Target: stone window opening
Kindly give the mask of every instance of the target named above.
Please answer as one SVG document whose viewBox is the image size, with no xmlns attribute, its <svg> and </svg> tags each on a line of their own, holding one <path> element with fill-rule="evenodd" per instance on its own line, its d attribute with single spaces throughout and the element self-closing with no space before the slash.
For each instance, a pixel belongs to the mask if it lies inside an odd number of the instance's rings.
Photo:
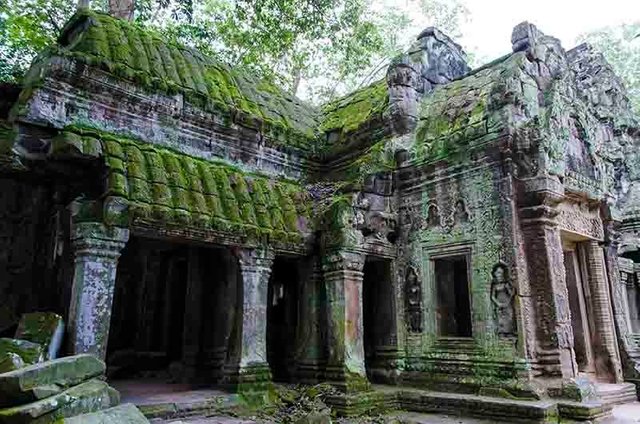
<svg viewBox="0 0 640 424">
<path fill-rule="evenodd" d="M 432 260 L 437 302 L 436 313 L 438 336 L 443 337 L 458 337 L 465 338 L 472 337 L 471 305 L 469 283 L 468 257 L 464 255 L 454 255 L 456 256 L 441 257 Z"/>
<path fill-rule="evenodd" d="M 299 260 L 276 255 L 269 280 L 267 302 L 267 332 L 266 336 L 267 350 L 267 358 L 274 381 L 284 382 L 293 381 L 293 367 L 295 359 L 295 350 L 296 332 L 298 320 L 299 282 Z"/>
</svg>

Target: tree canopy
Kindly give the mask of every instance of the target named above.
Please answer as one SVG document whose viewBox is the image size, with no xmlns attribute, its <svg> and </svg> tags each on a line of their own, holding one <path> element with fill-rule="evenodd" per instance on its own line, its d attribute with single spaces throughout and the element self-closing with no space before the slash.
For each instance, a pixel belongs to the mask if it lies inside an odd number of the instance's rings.
<svg viewBox="0 0 640 424">
<path fill-rule="evenodd" d="M 155 27 L 167 37 L 202 50 L 234 66 L 245 68 L 258 76 L 272 80 L 295 94 L 321 102 L 364 85 L 381 76 L 389 59 L 407 47 L 419 31 L 427 25 L 435 25 L 456 36 L 460 22 L 468 17 L 468 11 L 456 0 L 408 0 L 402 9 L 390 1 L 356 0 L 136 0 L 134 19 L 142 24 Z M 0 81 L 18 81 L 36 54 L 54 42 L 62 27 L 75 10 L 75 2 L 67 0 L 7 0 L 0 4 Z M 94 9 L 107 11 L 122 0 L 94 0 L 89 4 Z"/>
</svg>

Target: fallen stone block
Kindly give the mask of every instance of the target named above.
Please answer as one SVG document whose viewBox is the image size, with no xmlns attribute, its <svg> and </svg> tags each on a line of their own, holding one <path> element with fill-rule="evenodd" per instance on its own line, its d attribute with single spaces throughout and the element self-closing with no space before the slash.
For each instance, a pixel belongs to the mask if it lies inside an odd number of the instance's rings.
<svg viewBox="0 0 640 424">
<path fill-rule="evenodd" d="M 7 353 L 13 353 L 18 355 L 27 364 L 35 364 L 42 361 L 44 357 L 43 349 L 41 345 L 30 341 L 24 340 L 5 338 L 0 338 L 0 354 Z"/>
<path fill-rule="evenodd" d="M 36 312 L 22 315 L 15 334 L 15 338 L 29 341 L 40 344 L 43 348 L 45 355 L 45 359 L 55 359 L 61 346 L 64 333 L 64 323 L 62 317 L 57 314 L 49 312 Z"/>
<path fill-rule="evenodd" d="M 98 380 L 91 380 L 52 396 L 32 403 L 10 408 L 0 409 L 0 424 L 40 424 L 59 423 L 61 419 L 78 415 L 97 411 L 117 405 L 119 401 L 119 395 L 117 391 L 109 386 L 105 382 Z"/>
<path fill-rule="evenodd" d="M 0 374 L 0 408 L 24 404 L 48 397 L 61 392 L 67 388 L 81 383 L 92 378 L 103 375 L 106 369 L 104 362 L 91 355 L 84 354 L 61 358 L 32 365 L 11 372 Z"/>
<path fill-rule="evenodd" d="M 65 419 L 61 424 L 148 424 L 149 420 L 141 413 L 139 409 L 132 404 L 124 404 L 112 408 L 88 414 L 85 414 L 70 418 Z"/>
<path fill-rule="evenodd" d="M 10 352 L 0 353 L 0 374 L 13 371 L 24 367 L 25 363 L 20 356 L 14 353 Z"/>
</svg>

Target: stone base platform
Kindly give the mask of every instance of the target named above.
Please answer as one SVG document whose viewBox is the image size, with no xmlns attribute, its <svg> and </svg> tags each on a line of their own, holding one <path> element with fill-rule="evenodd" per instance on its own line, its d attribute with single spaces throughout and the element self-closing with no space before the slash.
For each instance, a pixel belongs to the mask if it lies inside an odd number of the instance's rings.
<svg viewBox="0 0 640 424">
<path fill-rule="evenodd" d="M 611 406 L 600 401 L 586 402 L 577 402 L 549 399 L 533 401 L 453 393 L 436 392 L 404 387 L 375 385 L 372 391 L 368 392 L 340 395 L 329 398 L 327 402 L 337 414 L 344 416 L 366 414 L 372 415 L 392 410 L 401 410 L 425 413 L 447 414 L 465 417 L 492 418 L 491 420 L 514 423 L 552 423 L 572 421 L 584 421 L 597 422 L 611 415 Z"/>
<path fill-rule="evenodd" d="M 203 388 L 186 384 L 179 384 L 167 383 L 156 380 L 118 380 L 110 382 L 120 393 L 122 403 L 134 403 L 146 417 L 150 419 L 156 418 L 169 419 L 174 419 L 208 414 L 239 403 L 238 395 L 221 389 L 213 388 Z"/>
</svg>

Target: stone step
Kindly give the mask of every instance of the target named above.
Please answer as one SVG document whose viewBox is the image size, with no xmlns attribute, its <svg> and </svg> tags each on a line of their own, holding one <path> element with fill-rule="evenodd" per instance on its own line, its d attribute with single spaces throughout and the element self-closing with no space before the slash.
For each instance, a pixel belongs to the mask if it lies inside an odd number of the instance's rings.
<svg viewBox="0 0 640 424">
<path fill-rule="evenodd" d="M 638 398 L 635 385 L 631 383 L 610 384 L 598 383 L 596 386 L 596 390 L 599 397 L 602 401 L 604 403 L 611 406 L 634 402 L 638 401 Z"/>
<path fill-rule="evenodd" d="M 544 423 L 548 422 L 558 415 L 557 403 L 549 400 L 533 401 L 528 401 L 481 396 L 465 394 L 434 392 L 402 388 L 397 390 L 398 407 L 405 410 L 424 413 L 435 413 L 474 417 L 485 417 L 511 423 Z"/>
</svg>

